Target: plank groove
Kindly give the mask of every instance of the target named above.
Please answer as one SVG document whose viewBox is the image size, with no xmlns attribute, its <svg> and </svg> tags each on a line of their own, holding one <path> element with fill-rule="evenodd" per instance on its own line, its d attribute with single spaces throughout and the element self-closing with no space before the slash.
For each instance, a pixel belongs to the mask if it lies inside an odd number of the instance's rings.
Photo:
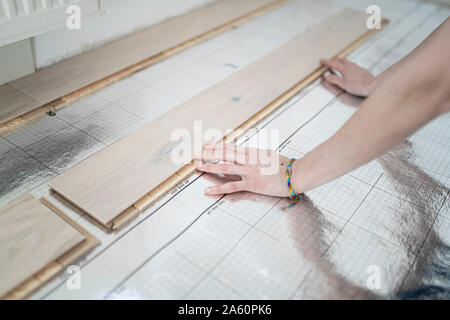
<svg viewBox="0 0 450 320">
<path fill-rule="evenodd" d="M 49 185 L 53 190 L 105 225 L 110 226 L 113 219 L 134 204 L 139 210 L 139 200 L 149 196 L 149 192 L 157 187 L 159 192 L 162 181 L 178 181 L 179 177 L 173 174 L 181 169 L 189 171 L 183 164 L 173 164 L 170 152 L 174 145 L 171 136 L 173 130 L 182 128 L 193 134 L 194 121 L 202 121 L 203 132 L 213 127 L 225 133 L 227 129 L 236 129 L 285 93 L 296 86 L 299 82 L 320 68 L 319 58 L 335 56 L 367 33 L 365 13 L 345 8 L 322 23 L 295 37 L 289 42 L 188 101 L 180 105 L 145 127 L 109 146 L 61 175 L 50 180 Z"/>
</svg>

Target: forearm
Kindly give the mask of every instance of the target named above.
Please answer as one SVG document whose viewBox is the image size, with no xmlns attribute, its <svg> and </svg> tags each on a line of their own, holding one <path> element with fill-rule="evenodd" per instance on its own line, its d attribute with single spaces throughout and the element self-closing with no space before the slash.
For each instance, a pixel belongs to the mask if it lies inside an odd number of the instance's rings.
<svg viewBox="0 0 450 320">
<path fill-rule="evenodd" d="M 374 92 L 376 88 L 380 87 L 383 82 L 391 75 L 395 74 L 399 69 L 401 69 L 404 62 L 404 60 L 402 59 L 388 68 L 384 71 L 378 75 L 373 77 L 371 84 L 369 86 L 368 92 L 369 92 L 368 96 L 370 96 Z M 403 59 L 414 59 L 413 54 L 412 52 Z"/>
<path fill-rule="evenodd" d="M 382 84 L 384 80 L 398 68 L 398 66 L 399 65 L 395 64 L 393 65 L 381 73 L 373 78 L 372 82 L 369 87 L 368 92 L 368 96 L 370 96 L 375 90 L 378 87 Z"/>
<path fill-rule="evenodd" d="M 447 19 L 432 35 L 410 54 L 385 72 L 374 81 L 372 93 L 350 119 L 340 128 L 336 134 L 294 163 L 292 182 L 295 191 L 302 193 L 332 180 L 353 170 L 379 156 L 405 139 L 415 131 L 428 122 L 442 113 L 450 111 L 450 67 L 448 63 L 446 53 L 450 51 L 450 42 L 448 38 L 450 31 L 450 19 Z"/>
<path fill-rule="evenodd" d="M 383 72 L 373 78 L 368 90 L 369 94 L 368 95 L 372 94 L 375 90 L 378 87 L 391 75 L 395 73 L 411 60 L 419 60 L 422 58 L 416 56 L 423 54 L 429 59 L 422 59 L 424 63 L 430 62 L 433 63 L 433 56 L 442 54 L 448 50 L 448 40 L 446 39 L 449 35 L 450 29 L 450 19 L 448 19 L 443 23 L 426 39 L 415 49 L 399 61 L 391 66 Z M 445 70 L 437 70 L 439 73 Z M 439 60 L 435 62 L 439 65 Z"/>
</svg>

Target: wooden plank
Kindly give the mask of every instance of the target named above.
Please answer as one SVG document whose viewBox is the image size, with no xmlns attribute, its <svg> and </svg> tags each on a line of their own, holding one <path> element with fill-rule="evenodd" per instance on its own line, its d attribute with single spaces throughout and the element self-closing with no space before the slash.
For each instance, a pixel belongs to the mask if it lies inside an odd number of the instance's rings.
<svg viewBox="0 0 450 320">
<path fill-rule="evenodd" d="M 0 134 L 4 134 L 22 125 L 42 117 L 47 111 L 58 110 L 84 97 L 157 62 L 169 57 L 269 10 L 285 3 L 289 0 L 222 0 L 196 10 L 185 15 L 169 19 L 159 24 L 95 49 L 52 65 L 26 77 L 14 81 L 10 84 L 19 90 L 24 98 L 32 98 L 40 103 L 29 105 L 13 114 L 0 111 Z M 0 90 L 0 101 L 4 100 Z"/>
<path fill-rule="evenodd" d="M 40 202 L 71 225 L 82 234 L 84 235 L 85 239 L 68 251 L 63 254 L 40 270 L 40 271 L 31 276 L 1 298 L 11 300 L 24 299 L 58 274 L 66 267 L 74 263 L 98 245 L 101 242 L 94 236 L 66 215 L 60 210 L 46 199 L 41 197 Z"/>
<path fill-rule="evenodd" d="M 75 261 L 81 258 L 101 242 L 98 239 L 80 225 L 66 215 L 59 209 L 49 201 L 45 198 L 41 198 L 40 201 L 51 210 L 67 221 L 70 225 L 84 235 L 85 240 L 62 255 L 57 258 L 56 262 L 63 267 L 67 267 Z"/>
<path fill-rule="evenodd" d="M 46 206 L 30 195 L 26 194 L 0 209 L 0 296 L 4 295 L 70 250 L 85 240 L 85 236 Z"/>
<path fill-rule="evenodd" d="M 203 130 L 214 128 L 224 132 L 228 129 L 235 129 L 297 85 L 301 79 L 309 76 L 320 68 L 319 57 L 334 57 L 367 33 L 365 14 L 351 9 L 344 9 L 321 24 L 296 37 L 281 47 L 183 104 L 175 108 L 147 126 L 113 144 L 49 182 L 50 187 L 56 192 L 105 225 L 111 227 L 115 217 L 120 215 L 141 199 L 152 196 L 148 192 L 154 189 L 161 195 L 162 184 L 170 185 L 180 180 L 180 175 L 173 174 L 180 169 L 190 172 L 193 168 L 186 168 L 181 164 L 176 165 L 171 160 L 171 150 L 176 144 L 170 140 L 173 130 L 181 128 L 188 130 L 193 137 L 194 121 L 201 121 Z"/>
<path fill-rule="evenodd" d="M 76 88 L 80 88 L 127 67 L 178 45 L 250 12 L 264 5 L 270 4 L 274 0 L 226 0 L 211 4 L 185 15 L 167 20 L 159 24 L 135 33 L 127 37 L 50 66 L 26 77 L 13 81 L 12 85 L 39 101 L 46 103 L 71 92 Z"/>
</svg>

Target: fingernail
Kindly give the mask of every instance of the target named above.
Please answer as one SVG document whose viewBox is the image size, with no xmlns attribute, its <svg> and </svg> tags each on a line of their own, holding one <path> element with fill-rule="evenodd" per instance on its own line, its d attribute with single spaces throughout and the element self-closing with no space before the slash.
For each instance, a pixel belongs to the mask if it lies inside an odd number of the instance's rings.
<svg viewBox="0 0 450 320">
<path fill-rule="evenodd" d="M 210 194 L 212 190 L 211 188 L 206 188 L 205 190 L 205 194 Z"/>
</svg>

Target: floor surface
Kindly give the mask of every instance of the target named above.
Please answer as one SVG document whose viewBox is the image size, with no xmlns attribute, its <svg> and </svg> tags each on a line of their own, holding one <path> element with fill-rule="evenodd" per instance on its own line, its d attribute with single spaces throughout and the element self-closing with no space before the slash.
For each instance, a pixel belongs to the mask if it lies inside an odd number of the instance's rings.
<svg viewBox="0 0 450 320">
<path fill-rule="evenodd" d="M 306 200 L 296 205 L 287 200 L 243 193 L 221 197 L 206 197 L 203 192 L 204 188 L 217 182 L 217 178 L 198 174 L 191 177 L 117 233 L 107 234 L 48 195 L 47 180 L 64 171 L 258 58 L 344 5 L 364 10 L 376 2 L 392 24 L 350 55 L 350 59 L 378 74 L 411 51 L 450 14 L 449 7 L 418 1 L 382 1 L 336 0 L 323 17 L 311 17 L 301 10 L 303 1 L 297 0 L 123 80 L 58 112 L 56 116 L 44 118 L 0 139 L 0 206 L 29 191 L 36 197 L 45 196 L 103 242 L 79 264 L 81 268 L 81 289 L 69 289 L 65 282 L 71 274 L 63 273 L 33 295 L 32 299 L 231 299 L 378 298 L 406 298 L 449 297 L 450 273 L 448 266 L 450 262 L 450 113 L 438 118 L 386 155 L 339 179 L 307 193 Z M 259 134 L 278 128 L 282 143 L 274 148 L 286 155 L 299 157 L 332 135 L 354 113 L 361 100 L 328 90 L 316 81 L 292 99 L 268 119 L 241 139 L 239 143 L 254 144 Z"/>
</svg>

